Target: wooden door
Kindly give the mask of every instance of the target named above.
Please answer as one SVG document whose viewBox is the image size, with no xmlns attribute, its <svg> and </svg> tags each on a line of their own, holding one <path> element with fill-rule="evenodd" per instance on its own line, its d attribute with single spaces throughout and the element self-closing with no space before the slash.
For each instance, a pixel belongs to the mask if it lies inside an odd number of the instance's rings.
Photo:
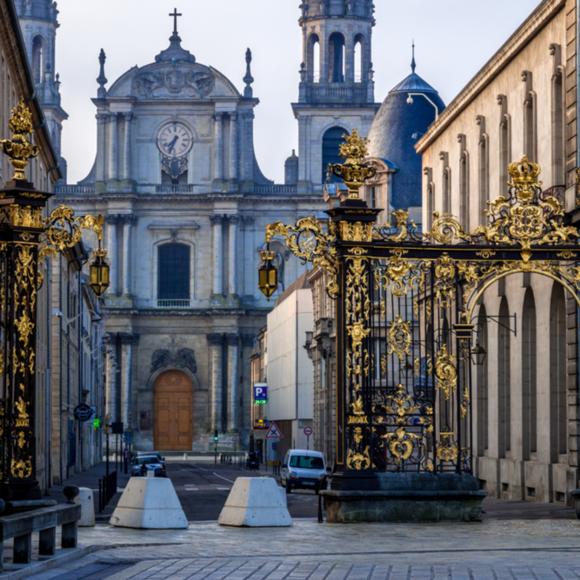
<svg viewBox="0 0 580 580">
<path fill-rule="evenodd" d="M 187 451 L 192 449 L 192 433 L 193 401 L 192 384 L 189 378 L 181 371 L 167 371 L 158 377 L 155 384 L 155 424 L 154 437 L 156 450 L 173 451 Z"/>
</svg>

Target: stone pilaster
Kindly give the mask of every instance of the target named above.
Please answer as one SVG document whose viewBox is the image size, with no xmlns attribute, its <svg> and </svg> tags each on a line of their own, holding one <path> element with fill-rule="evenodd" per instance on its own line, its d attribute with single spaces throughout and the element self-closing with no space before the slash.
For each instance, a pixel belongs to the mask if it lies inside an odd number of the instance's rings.
<svg viewBox="0 0 580 580">
<path fill-rule="evenodd" d="M 104 113 L 100 113 L 96 115 L 97 123 L 97 147 L 96 170 L 96 181 L 105 181 L 106 165 L 106 156 L 107 126 L 109 115 Z"/>
<path fill-rule="evenodd" d="M 222 295 L 224 290 L 223 285 L 223 223 L 224 219 L 222 215 L 214 215 L 209 218 L 212 225 L 213 249 L 213 295 Z"/>
<path fill-rule="evenodd" d="M 118 215 L 107 215 L 106 222 L 107 249 L 109 258 L 110 270 L 110 285 L 108 291 L 109 294 L 115 296 L 118 294 L 118 262 L 117 233 Z"/>
<path fill-rule="evenodd" d="M 106 346 L 105 355 L 105 376 L 106 380 L 105 393 L 105 412 L 109 422 L 113 422 L 117 419 L 116 396 L 116 379 L 119 366 L 117 359 L 117 334 L 107 333 L 104 338 L 104 342 Z"/>
<path fill-rule="evenodd" d="M 230 128 L 229 151 L 229 178 L 232 180 L 238 180 L 238 126 L 237 113 L 233 112 L 229 114 L 230 122 Z"/>
<path fill-rule="evenodd" d="M 132 370 L 133 348 L 137 341 L 137 336 L 132 334 L 120 334 L 121 346 L 121 408 L 120 417 L 126 431 L 132 427 L 131 415 L 132 401 L 131 383 L 132 381 Z"/>
<path fill-rule="evenodd" d="M 239 258 L 238 253 L 238 224 L 239 220 L 238 216 L 229 216 L 228 257 L 228 295 L 234 295 L 238 294 L 237 287 L 237 263 Z"/>
<path fill-rule="evenodd" d="M 122 115 L 123 119 L 123 140 L 121 160 L 121 179 L 126 180 L 130 179 L 131 173 L 131 150 L 130 146 L 131 140 L 131 131 L 133 114 L 129 112 Z"/>
<path fill-rule="evenodd" d="M 135 222 L 135 216 L 131 215 L 123 216 L 123 227 L 122 270 L 123 277 L 122 278 L 122 294 L 125 296 L 131 295 L 131 246 L 132 248 L 131 239 L 132 227 Z"/>
<path fill-rule="evenodd" d="M 107 179 L 114 180 L 118 179 L 118 119 L 117 114 L 110 114 L 108 130 L 108 164 Z"/>
<path fill-rule="evenodd" d="M 224 150 L 223 127 L 223 113 L 216 113 L 214 116 L 215 123 L 214 132 L 214 180 L 222 180 L 224 176 L 224 156 L 223 154 Z"/>
<path fill-rule="evenodd" d="M 223 351 L 224 345 L 224 336 L 221 334 L 209 334 L 207 337 L 209 347 L 210 359 L 210 406 L 211 428 L 212 432 L 217 429 L 219 433 L 224 431 L 223 418 L 223 413 L 224 361 Z"/>
<path fill-rule="evenodd" d="M 239 336 L 236 334 L 227 334 L 228 378 L 228 415 L 227 430 L 231 432 L 239 430 L 239 399 L 240 395 L 239 390 Z"/>
</svg>

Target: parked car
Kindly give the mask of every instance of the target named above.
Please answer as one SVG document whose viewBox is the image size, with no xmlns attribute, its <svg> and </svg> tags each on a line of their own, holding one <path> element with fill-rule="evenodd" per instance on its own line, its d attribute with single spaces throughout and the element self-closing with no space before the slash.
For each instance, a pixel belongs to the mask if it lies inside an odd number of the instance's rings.
<svg viewBox="0 0 580 580">
<path fill-rule="evenodd" d="M 281 485 L 286 488 L 286 492 L 290 494 L 293 489 L 312 489 L 317 493 L 323 486 L 327 473 L 323 453 L 316 451 L 296 449 L 292 449 L 287 452 L 282 464 L 280 474 Z"/>
<path fill-rule="evenodd" d="M 160 463 L 165 467 L 166 467 L 166 462 L 165 457 L 162 456 L 159 452 L 155 451 L 142 451 L 136 453 L 135 457 L 146 456 L 156 456 Z"/>
<path fill-rule="evenodd" d="M 132 462 L 131 471 L 131 476 L 146 476 L 149 471 L 153 471 L 155 476 L 160 477 L 166 477 L 166 470 L 165 463 L 159 459 L 159 454 L 138 454 Z"/>
</svg>

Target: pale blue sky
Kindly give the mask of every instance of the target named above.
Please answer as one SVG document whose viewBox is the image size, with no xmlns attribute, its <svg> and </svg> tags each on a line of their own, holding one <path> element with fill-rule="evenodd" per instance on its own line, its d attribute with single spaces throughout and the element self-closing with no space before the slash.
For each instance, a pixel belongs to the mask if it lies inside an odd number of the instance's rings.
<svg viewBox="0 0 580 580">
<path fill-rule="evenodd" d="M 167 15 L 176 7 L 183 15 L 178 24 L 183 46 L 192 52 L 200 63 L 214 66 L 231 79 L 241 91 L 245 69 L 244 54 L 247 46 L 253 49 L 254 94 L 262 101 L 256 110 L 255 139 L 258 161 L 267 177 L 282 183 L 284 160 L 297 145 L 297 126 L 289 106 L 297 97 L 299 64 L 302 60 L 298 0 L 58 0 L 61 26 L 59 30 L 57 48 L 57 71 L 61 73 L 63 105 L 71 117 L 64 125 L 63 147 L 69 168 L 69 182 L 77 182 L 90 170 L 95 154 L 96 132 L 95 110 L 90 98 L 96 95 L 98 68 L 97 55 L 102 46 L 108 56 L 106 72 L 110 84 L 131 66 L 148 64 L 160 50 L 166 48 L 173 22 Z M 538 4 L 538 0 L 375 0 L 377 25 L 374 29 L 373 52 L 377 101 L 382 101 L 390 88 L 409 73 L 411 39 L 415 39 L 417 47 L 417 72 L 438 90 L 448 103 Z"/>
</svg>

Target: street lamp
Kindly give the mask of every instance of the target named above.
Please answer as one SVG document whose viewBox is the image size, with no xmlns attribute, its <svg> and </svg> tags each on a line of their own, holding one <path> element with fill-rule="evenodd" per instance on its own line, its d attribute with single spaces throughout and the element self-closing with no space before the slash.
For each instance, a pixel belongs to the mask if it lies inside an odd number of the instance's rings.
<svg viewBox="0 0 580 580">
<path fill-rule="evenodd" d="M 95 252 L 95 260 L 91 263 L 89 271 L 89 285 L 92 289 L 97 297 L 102 296 L 109 286 L 110 276 L 109 266 L 106 261 L 107 251 L 102 248 L 102 229 L 100 229 L 97 235 L 98 241 L 98 248 Z M 103 217 L 100 216 L 96 219 L 103 221 Z"/>
<path fill-rule="evenodd" d="M 487 352 L 485 348 L 477 341 L 475 345 L 470 352 L 472 363 L 477 366 L 483 366 L 485 362 L 487 356 Z"/>
<path fill-rule="evenodd" d="M 428 102 L 432 105 L 435 110 L 435 120 L 437 120 L 439 115 L 439 108 L 437 104 L 429 97 L 424 93 L 412 92 L 407 95 L 406 103 L 411 106 L 414 102 L 413 96 L 418 96 L 422 97 Z"/>
<path fill-rule="evenodd" d="M 260 252 L 262 263 L 258 271 L 259 275 L 259 288 L 264 295 L 269 299 L 277 289 L 278 285 L 278 272 L 273 262 L 275 258 L 275 253 L 267 248 L 267 249 Z"/>
</svg>

